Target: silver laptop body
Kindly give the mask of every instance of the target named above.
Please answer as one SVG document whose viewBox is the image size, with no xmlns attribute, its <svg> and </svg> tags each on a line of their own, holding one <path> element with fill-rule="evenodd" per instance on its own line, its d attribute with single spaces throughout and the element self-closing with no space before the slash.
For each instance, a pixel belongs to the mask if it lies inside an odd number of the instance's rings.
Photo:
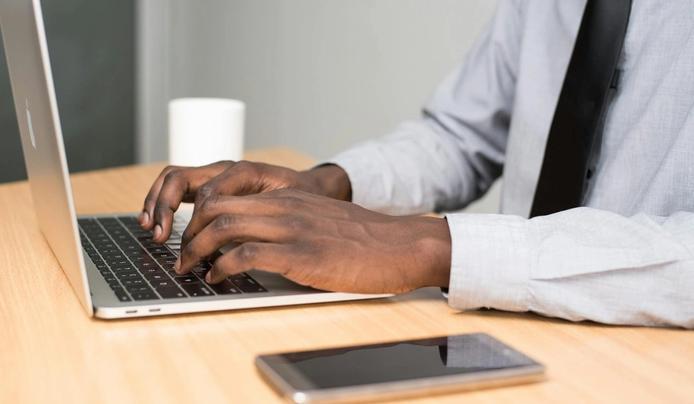
<svg viewBox="0 0 694 404">
<path fill-rule="evenodd" d="M 313 303 L 374 298 L 387 295 L 366 295 L 324 292 L 300 286 L 274 274 L 257 271 L 227 279 L 222 286 L 205 285 L 200 271 L 187 277 L 175 277 L 170 267 L 173 258 L 178 254 L 176 237 L 187 222 L 178 216 L 176 226 L 178 230 L 168 246 L 155 246 L 137 226 L 134 215 L 108 215 L 79 218 L 79 224 L 75 211 L 48 51 L 40 0 L 0 0 L 0 22 L 27 171 L 35 210 L 40 228 L 81 303 L 89 315 L 107 319 Z M 152 263 L 160 270 L 155 272 Z"/>
</svg>

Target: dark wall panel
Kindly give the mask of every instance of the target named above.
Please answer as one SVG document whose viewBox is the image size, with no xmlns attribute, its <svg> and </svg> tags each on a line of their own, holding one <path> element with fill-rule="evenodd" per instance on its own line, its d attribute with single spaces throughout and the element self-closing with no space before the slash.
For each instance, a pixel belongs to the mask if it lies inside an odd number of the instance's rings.
<svg viewBox="0 0 694 404">
<path fill-rule="evenodd" d="M 135 94 L 135 0 L 43 0 L 43 7 L 50 54 L 70 170 L 77 171 L 127 164 L 134 162 Z M 0 182 L 23 179 L 25 174 L 4 54 L 0 57 Z"/>
</svg>

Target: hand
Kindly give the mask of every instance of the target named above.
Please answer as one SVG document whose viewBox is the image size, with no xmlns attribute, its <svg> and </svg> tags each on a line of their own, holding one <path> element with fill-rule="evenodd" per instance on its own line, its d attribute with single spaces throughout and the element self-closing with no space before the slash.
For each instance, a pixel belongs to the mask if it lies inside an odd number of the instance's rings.
<svg viewBox="0 0 694 404">
<path fill-rule="evenodd" d="M 367 210 L 354 204 L 296 190 L 281 190 L 246 196 L 218 196 L 210 198 L 197 208 L 186 232 L 189 240 L 182 250 L 176 269 L 179 274 L 187 273 L 201 261 L 212 256 L 221 248 L 231 243 L 237 244 L 216 260 L 205 278 L 210 283 L 217 283 L 229 276 L 255 268 L 280 274 L 297 283 L 322 290 L 361 293 L 400 293 L 426 286 L 448 287 L 450 265 L 451 243 L 447 222 L 443 219 L 423 217 L 401 217 L 389 216 Z"/>
<path fill-rule="evenodd" d="M 170 166 L 164 169 L 153 184 L 145 200 L 143 210 L 139 218 L 140 225 L 145 229 L 153 231 L 153 241 L 161 243 L 165 242 L 170 236 L 174 213 L 182 202 L 194 202 L 198 207 L 206 199 L 214 195 L 246 195 L 288 188 L 292 188 L 340 199 L 347 200 L 351 198 L 351 187 L 346 173 L 336 165 L 325 165 L 306 171 L 300 172 L 285 168 L 266 164 L 243 161 L 239 162 L 224 161 L 201 167 L 194 168 Z"/>
</svg>

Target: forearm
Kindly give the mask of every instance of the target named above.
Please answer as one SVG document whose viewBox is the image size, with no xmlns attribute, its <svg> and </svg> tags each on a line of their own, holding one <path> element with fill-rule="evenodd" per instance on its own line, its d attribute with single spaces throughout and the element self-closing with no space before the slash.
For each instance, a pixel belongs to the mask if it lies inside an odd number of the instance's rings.
<svg viewBox="0 0 694 404">
<path fill-rule="evenodd" d="M 351 200 L 360 205 L 376 211 L 394 215 L 424 214 L 434 211 L 455 210 L 477 197 L 484 188 L 477 171 L 468 158 L 469 154 L 455 136 L 438 130 L 425 121 L 417 121 L 403 124 L 393 133 L 383 138 L 361 143 L 327 161 L 341 167 L 348 175 L 351 185 Z M 491 173 L 489 178 L 495 177 Z"/>
</svg>

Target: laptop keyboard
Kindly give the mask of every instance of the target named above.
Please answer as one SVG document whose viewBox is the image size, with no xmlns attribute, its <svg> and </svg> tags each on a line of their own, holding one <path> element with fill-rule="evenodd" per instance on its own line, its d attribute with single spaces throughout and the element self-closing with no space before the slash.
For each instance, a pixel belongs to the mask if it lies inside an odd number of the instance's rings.
<svg viewBox="0 0 694 404">
<path fill-rule="evenodd" d="M 203 263 L 194 268 L 188 275 L 178 276 L 173 269 L 176 260 L 180 250 L 180 235 L 185 225 L 176 220 L 171 237 L 165 245 L 155 244 L 151 238 L 151 232 L 141 229 L 135 217 L 120 217 L 92 218 L 78 219 L 82 247 L 121 302 L 182 298 L 197 298 L 218 295 L 229 295 L 266 292 L 268 291 L 247 273 L 235 275 L 216 285 L 207 284 L 203 279 L 210 267 L 210 263 Z"/>
</svg>

